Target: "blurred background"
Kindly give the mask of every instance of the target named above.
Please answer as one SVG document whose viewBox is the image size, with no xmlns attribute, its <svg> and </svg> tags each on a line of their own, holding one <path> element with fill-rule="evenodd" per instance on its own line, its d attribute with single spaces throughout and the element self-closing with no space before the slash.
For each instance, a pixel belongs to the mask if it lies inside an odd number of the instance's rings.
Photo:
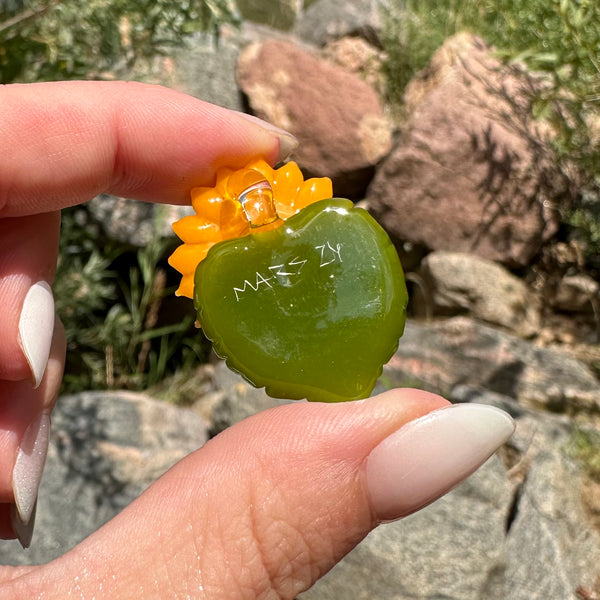
<svg viewBox="0 0 600 600">
<path fill-rule="evenodd" d="M 70 79 L 135 80 L 169 86 L 223 106 L 252 113 L 292 132 L 302 142 L 294 157 L 306 176 L 331 176 L 335 195 L 347 197 L 371 212 L 390 235 L 403 261 L 411 299 L 407 329 L 396 355 L 385 368 L 376 390 L 407 384 L 436 391 L 456 402 L 478 400 L 504 407 L 520 420 L 517 434 L 502 456 L 477 482 L 397 535 L 411 541 L 390 551 L 391 537 L 379 539 L 336 571 L 315 598 L 500 598 L 600 598 L 600 142 L 600 4 L 595 0 L 77 0 L 0 0 L 0 84 Z M 53 530 L 38 542 L 38 561 L 60 552 L 132 499 L 169 461 L 199 444 L 193 433 L 177 452 L 170 447 L 192 412 L 202 418 L 207 437 L 249 414 L 276 403 L 223 369 L 194 323 L 192 302 L 172 296 L 179 277 L 165 262 L 178 243 L 169 226 L 187 209 L 147 205 L 105 195 L 63 213 L 62 248 L 54 287 L 58 312 L 66 326 L 69 350 L 63 389 L 65 412 L 56 415 L 56 454 L 71 474 L 101 469 L 91 493 L 98 509 L 74 536 Z M 110 437 L 110 413 L 98 413 L 99 399 L 112 398 L 115 406 L 144 424 L 144 401 L 126 394 L 140 391 L 174 410 L 168 457 L 138 480 L 100 441 L 141 447 L 149 441 Z M 397 567 L 421 560 L 410 548 L 425 543 L 433 550 L 424 575 Z M 364 568 L 389 569 L 376 588 Z M 78 468 L 73 449 L 88 457 Z M 447 519 L 464 525 L 446 530 Z M 343 587 L 354 573 L 352 593 Z M 61 517 L 46 518 L 49 530 Z M 27 555 L 6 559 L 26 563 Z"/>
</svg>

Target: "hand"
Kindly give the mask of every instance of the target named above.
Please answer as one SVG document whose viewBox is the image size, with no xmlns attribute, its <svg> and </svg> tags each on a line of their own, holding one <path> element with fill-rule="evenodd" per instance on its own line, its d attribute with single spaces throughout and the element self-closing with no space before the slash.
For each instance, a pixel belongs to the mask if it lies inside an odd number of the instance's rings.
<svg viewBox="0 0 600 600">
<path fill-rule="evenodd" d="M 395 390 L 368 400 L 335 405 L 294 403 L 258 415 L 227 430 L 171 469 L 123 512 L 60 559 L 39 567 L 0 567 L 0 597 L 10 600 L 25 597 L 64 598 L 76 593 L 81 598 L 292 598 L 317 580 L 381 521 L 396 519 L 419 509 L 455 486 L 484 462 L 513 431 L 512 419 L 498 409 L 475 405 L 450 406 L 440 397 L 415 390 Z M 241 166 L 258 155 L 273 163 L 287 156 L 294 146 L 294 138 L 267 124 L 166 89 L 131 83 L 72 82 L 0 87 L 0 306 L 0 538 L 18 537 L 26 546 L 31 538 L 38 489 L 49 438 L 50 414 L 59 390 L 65 353 L 64 332 L 54 313 L 51 285 L 57 258 L 60 208 L 88 200 L 103 191 L 148 201 L 187 203 L 190 187 L 210 184 L 219 165 Z"/>
</svg>

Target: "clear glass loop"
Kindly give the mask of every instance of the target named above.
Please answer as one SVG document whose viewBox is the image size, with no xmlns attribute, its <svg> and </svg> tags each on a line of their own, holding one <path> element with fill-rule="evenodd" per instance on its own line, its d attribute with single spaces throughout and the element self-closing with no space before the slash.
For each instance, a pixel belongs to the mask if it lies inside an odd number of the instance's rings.
<svg viewBox="0 0 600 600">
<path fill-rule="evenodd" d="M 251 227 L 256 228 L 271 224 L 279 219 L 274 200 L 272 187 L 267 180 L 262 180 L 246 188 L 239 195 L 238 200 Z"/>
</svg>

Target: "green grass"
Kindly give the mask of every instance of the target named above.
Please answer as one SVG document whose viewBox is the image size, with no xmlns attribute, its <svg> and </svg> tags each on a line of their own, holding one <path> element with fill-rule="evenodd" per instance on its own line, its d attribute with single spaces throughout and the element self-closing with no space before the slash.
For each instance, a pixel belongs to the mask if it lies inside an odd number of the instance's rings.
<svg viewBox="0 0 600 600">
<path fill-rule="evenodd" d="M 572 434 L 568 446 L 568 453 L 582 465 L 588 476 L 595 480 L 600 482 L 600 432 L 596 430 L 591 430 L 575 429 Z"/>
<path fill-rule="evenodd" d="M 188 299 L 176 299 L 173 294 L 177 282 L 169 280 L 174 273 L 164 261 L 175 242 L 156 237 L 142 249 L 136 251 L 105 239 L 100 252 L 97 246 L 100 236 L 90 223 L 80 224 L 77 219 L 86 209 L 77 208 L 64 211 L 63 216 L 60 257 L 54 287 L 57 311 L 65 325 L 68 349 L 63 391 L 71 393 L 86 389 L 145 389 L 156 384 L 176 372 L 186 374 L 206 360 L 210 347 L 202 333 L 195 328 L 192 304 Z"/>
</svg>

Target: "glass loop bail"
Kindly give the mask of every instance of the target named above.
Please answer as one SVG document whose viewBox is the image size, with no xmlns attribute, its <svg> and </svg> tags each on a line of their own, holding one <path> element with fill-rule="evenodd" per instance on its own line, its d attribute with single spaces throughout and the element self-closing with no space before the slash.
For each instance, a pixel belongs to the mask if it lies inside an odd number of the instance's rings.
<svg viewBox="0 0 600 600">
<path fill-rule="evenodd" d="M 238 199 L 251 228 L 257 228 L 272 224 L 280 219 L 277 213 L 271 185 L 267 180 L 261 180 L 251 185 L 245 189 L 239 194 Z"/>
</svg>

